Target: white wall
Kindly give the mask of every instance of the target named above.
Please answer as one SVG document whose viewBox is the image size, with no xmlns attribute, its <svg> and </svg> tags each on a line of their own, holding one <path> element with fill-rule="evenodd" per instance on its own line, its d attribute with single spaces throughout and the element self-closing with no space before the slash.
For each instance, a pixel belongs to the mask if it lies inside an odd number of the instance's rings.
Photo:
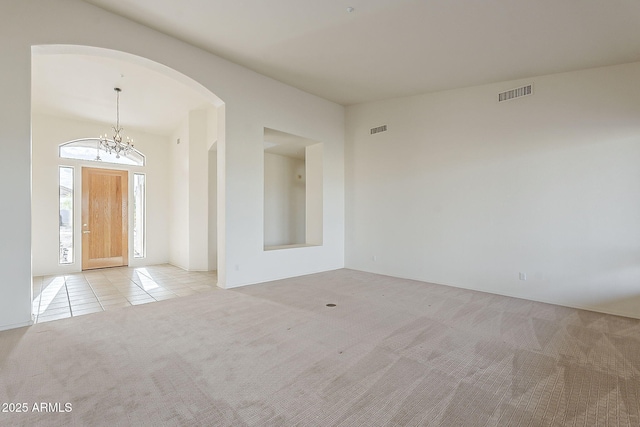
<svg viewBox="0 0 640 427">
<path fill-rule="evenodd" d="M 209 246 L 208 217 L 209 196 L 208 185 L 209 174 L 208 169 L 208 112 L 205 108 L 189 112 L 189 246 L 189 271 L 209 271 L 209 259 L 208 250 Z"/>
<path fill-rule="evenodd" d="M 305 244 L 305 192 L 305 160 L 282 155 L 264 152 L 264 246 L 271 246 Z"/>
<path fill-rule="evenodd" d="M 170 263 L 190 271 L 207 271 L 209 267 L 209 248 L 215 243 L 210 241 L 209 224 L 209 169 L 208 148 L 210 115 L 208 109 L 190 111 L 172 134 L 171 152 L 169 173 L 172 203 L 169 228 L 171 237 Z M 215 179 L 212 185 L 216 185 Z"/>
<path fill-rule="evenodd" d="M 208 208 L 209 215 L 208 222 L 208 236 L 209 240 L 208 244 L 209 266 L 209 270 L 217 270 L 217 246 L 218 242 L 217 233 L 217 157 L 217 150 L 211 149 L 208 153 L 209 165 Z"/>
<path fill-rule="evenodd" d="M 189 123 L 188 116 L 185 116 L 176 130 L 172 133 L 169 145 L 170 149 L 168 170 L 170 179 L 169 195 L 172 202 L 169 207 L 170 213 L 169 232 L 171 244 L 169 254 L 169 263 L 184 269 L 189 269 L 189 131 Z"/>
<path fill-rule="evenodd" d="M 212 93 L 224 101 L 224 109 L 217 109 L 226 119 L 217 126 L 225 132 L 218 140 L 218 208 L 219 271 L 219 286 L 230 287 L 339 268 L 344 264 L 344 108 L 268 78 L 153 30 L 78 0 L 4 0 L 0 17 L 0 53 L 3 59 L 0 83 L 0 127 L 4 130 L 0 136 L 0 179 L 13 184 L 5 188 L 3 196 L 12 202 L 12 209 L 0 210 L 0 233 L 4 241 L 0 254 L 0 270 L 4 274 L 0 289 L 0 329 L 30 323 L 31 244 L 30 63 L 31 48 L 35 45 L 61 44 L 98 47 L 114 50 L 99 53 L 136 62 L 165 73 L 196 89 L 204 90 L 213 99 Z M 262 144 L 264 127 L 275 128 L 324 143 L 324 235 L 323 246 L 284 251 L 264 252 L 263 247 L 263 217 Z"/>
<path fill-rule="evenodd" d="M 217 188 L 218 182 L 217 151 L 219 132 L 218 119 L 219 113 L 218 109 L 212 106 L 207 109 L 207 139 L 208 161 L 208 258 L 208 266 L 209 270 L 217 270 L 218 260 L 218 236 L 217 229 L 218 225 L 217 204 Z"/>
<path fill-rule="evenodd" d="M 305 147 L 306 198 L 306 243 L 310 245 L 322 245 L 323 233 L 323 196 L 324 192 L 323 185 L 323 176 L 324 172 L 323 161 L 323 144 L 319 143 Z"/>
<path fill-rule="evenodd" d="M 138 266 L 164 263 L 168 262 L 168 218 L 167 209 L 170 204 L 165 191 L 168 181 L 165 171 L 168 163 L 168 138 L 128 129 L 126 134 L 136 140 L 136 148 L 146 156 L 146 166 L 129 166 L 58 158 L 58 144 L 81 138 L 95 137 L 109 129 L 110 124 L 75 120 L 34 113 L 32 119 L 32 155 L 33 173 L 32 202 L 33 206 L 32 221 L 32 235 L 33 275 L 58 274 L 81 271 L 82 264 L 81 255 L 82 242 L 81 235 L 81 167 L 89 167 L 128 170 L 130 183 L 129 204 L 133 203 L 132 181 L 134 172 L 146 174 L 147 215 L 146 231 L 147 257 L 139 259 L 133 258 L 133 234 L 130 233 L 129 265 Z M 74 246 L 76 251 L 74 264 L 58 265 L 58 230 L 58 169 L 60 165 L 74 167 Z M 133 224 L 133 212 L 131 208 L 129 223 Z"/>
<path fill-rule="evenodd" d="M 640 318 L 640 86 L 640 63 L 624 65 L 594 69 L 358 105 L 347 108 L 347 266 L 351 268 L 572 306 Z M 498 104 L 497 93 L 534 82 L 534 95 Z M 369 129 L 387 123 L 388 132 L 370 135 Z M 527 273 L 527 281 L 519 281 L 519 272 Z"/>
</svg>

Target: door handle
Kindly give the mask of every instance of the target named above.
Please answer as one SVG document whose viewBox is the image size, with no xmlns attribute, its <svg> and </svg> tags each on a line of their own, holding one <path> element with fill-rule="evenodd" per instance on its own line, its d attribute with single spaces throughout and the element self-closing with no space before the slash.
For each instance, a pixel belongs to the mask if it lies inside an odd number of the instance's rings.
<svg viewBox="0 0 640 427">
<path fill-rule="evenodd" d="M 91 232 L 89 230 L 85 230 L 84 229 L 83 234 L 87 234 Z"/>
</svg>

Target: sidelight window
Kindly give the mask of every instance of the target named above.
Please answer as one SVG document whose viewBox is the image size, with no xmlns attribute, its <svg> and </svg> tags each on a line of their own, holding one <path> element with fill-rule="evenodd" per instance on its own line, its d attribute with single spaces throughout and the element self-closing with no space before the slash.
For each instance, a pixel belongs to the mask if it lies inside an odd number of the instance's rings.
<svg viewBox="0 0 640 427">
<path fill-rule="evenodd" d="M 143 258 L 146 256 L 145 233 L 145 194 L 146 178 L 145 174 L 134 173 L 133 177 L 134 211 L 133 215 L 134 217 L 133 237 L 134 243 L 134 258 Z"/>
<path fill-rule="evenodd" d="M 73 231 L 74 205 L 74 170 L 72 167 L 60 166 L 59 169 L 59 264 L 72 264 L 74 261 L 74 235 Z"/>
</svg>

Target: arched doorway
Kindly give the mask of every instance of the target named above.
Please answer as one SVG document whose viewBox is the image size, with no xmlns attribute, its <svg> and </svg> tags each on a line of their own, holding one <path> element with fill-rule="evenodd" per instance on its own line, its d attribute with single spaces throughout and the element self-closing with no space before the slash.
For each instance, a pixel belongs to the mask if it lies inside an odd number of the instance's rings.
<svg viewBox="0 0 640 427">
<path fill-rule="evenodd" d="M 120 166 L 116 169 L 130 171 L 129 187 L 135 174 L 144 176 L 146 188 L 146 227 L 149 249 L 144 257 L 135 257 L 132 251 L 125 265 L 140 267 L 169 263 L 186 270 L 208 271 L 217 267 L 218 248 L 217 239 L 217 163 L 225 163 L 214 150 L 224 138 L 224 123 L 224 104 L 219 98 L 187 76 L 153 61 L 123 52 L 83 46 L 35 46 L 32 50 L 32 130 L 32 174 L 33 188 L 32 201 L 34 208 L 32 223 L 32 241 L 33 275 L 66 275 L 82 271 L 81 257 L 77 256 L 70 262 L 60 263 L 59 226 L 61 213 L 53 219 L 48 214 L 58 211 L 59 168 L 63 166 L 75 170 L 76 198 L 71 202 L 78 214 L 82 209 L 82 201 L 78 194 L 83 185 L 81 171 L 89 167 L 106 168 L 105 164 L 92 164 L 90 159 L 66 159 L 53 155 L 53 147 L 68 140 L 95 137 L 109 130 L 115 119 L 112 90 L 117 84 L 123 91 L 121 115 L 122 124 L 126 131 L 135 136 L 136 144 L 146 155 L 146 165 Z M 82 216 L 77 214 L 71 222 L 72 238 L 77 254 L 82 253 Z"/>
</svg>

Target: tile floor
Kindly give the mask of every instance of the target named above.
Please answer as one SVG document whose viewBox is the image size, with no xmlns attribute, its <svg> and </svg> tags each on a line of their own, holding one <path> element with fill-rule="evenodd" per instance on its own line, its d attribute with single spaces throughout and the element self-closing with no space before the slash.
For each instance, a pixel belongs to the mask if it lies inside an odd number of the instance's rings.
<svg viewBox="0 0 640 427">
<path fill-rule="evenodd" d="M 126 267 L 119 267 L 86 271 L 72 274 L 55 276 L 37 276 L 33 278 L 33 312 L 36 317 L 35 322 L 38 323 L 135 305 L 148 303 L 213 290 L 217 283 L 217 275 L 215 271 L 207 272 L 189 272 L 168 264 L 160 265 L 134 268 Z"/>
</svg>

